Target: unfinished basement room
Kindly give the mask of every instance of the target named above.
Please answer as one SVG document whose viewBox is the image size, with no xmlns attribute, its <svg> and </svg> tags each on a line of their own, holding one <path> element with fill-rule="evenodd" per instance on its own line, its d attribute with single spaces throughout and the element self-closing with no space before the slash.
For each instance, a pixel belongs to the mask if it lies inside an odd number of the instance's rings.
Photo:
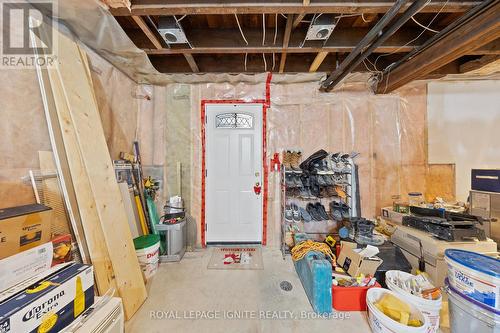
<svg viewBox="0 0 500 333">
<path fill-rule="evenodd" d="M 500 0 L 68 0 L 0 0 L 0 243 L 0 333 L 201 333 L 317 333 L 500 333 Z"/>
</svg>

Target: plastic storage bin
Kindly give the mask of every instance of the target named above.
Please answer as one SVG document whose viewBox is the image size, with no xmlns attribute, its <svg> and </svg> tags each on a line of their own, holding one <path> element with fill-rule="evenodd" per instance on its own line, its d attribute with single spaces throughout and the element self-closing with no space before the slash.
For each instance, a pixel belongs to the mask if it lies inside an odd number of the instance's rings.
<svg viewBox="0 0 500 333">
<path fill-rule="evenodd" d="M 160 262 L 171 262 L 180 261 L 185 253 L 187 233 L 186 232 L 186 221 L 185 219 L 180 222 L 173 224 L 157 224 L 156 229 L 160 235 L 162 242 L 166 242 L 165 247 L 166 251 L 160 255 Z"/>
<path fill-rule="evenodd" d="M 455 249 L 449 249 L 445 251 L 445 260 L 448 265 L 448 279 L 451 286 L 462 294 L 463 294 L 486 306 L 491 310 L 495 311 L 500 311 L 500 260 L 474 252 Z"/>
<path fill-rule="evenodd" d="M 471 298 L 461 293 L 450 285 L 448 279 L 446 279 L 445 283 L 448 296 L 448 304 L 450 316 L 450 328 L 452 333 L 500 333 L 500 313 L 497 311 L 491 311 L 485 306 Z"/>
<path fill-rule="evenodd" d="M 335 310 L 342 311 L 367 311 L 366 297 L 367 291 L 371 288 L 377 287 L 380 288 L 380 284 L 376 283 L 374 286 L 368 287 L 350 287 L 332 286 L 332 306 Z"/>
</svg>

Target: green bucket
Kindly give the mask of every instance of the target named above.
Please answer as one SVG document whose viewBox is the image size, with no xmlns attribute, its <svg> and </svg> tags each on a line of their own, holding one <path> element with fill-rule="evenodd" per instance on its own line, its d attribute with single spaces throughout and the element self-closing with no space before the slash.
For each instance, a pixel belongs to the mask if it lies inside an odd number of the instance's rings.
<svg viewBox="0 0 500 333">
<path fill-rule="evenodd" d="M 133 239 L 134 247 L 137 250 L 139 250 L 150 247 L 160 242 L 160 236 L 156 234 L 152 234 L 148 235 L 144 235 Z"/>
</svg>

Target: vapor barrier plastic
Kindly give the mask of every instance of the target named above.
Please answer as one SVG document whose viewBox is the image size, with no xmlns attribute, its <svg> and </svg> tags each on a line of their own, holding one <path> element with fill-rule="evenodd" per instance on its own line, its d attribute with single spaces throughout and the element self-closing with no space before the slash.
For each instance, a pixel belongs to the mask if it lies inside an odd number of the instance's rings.
<svg viewBox="0 0 500 333">
<path fill-rule="evenodd" d="M 356 159 L 359 169 L 362 214 L 366 217 L 380 216 L 380 208 L 391 203 L 391 195 L 403 194 L 413 190 L 425 190 L 426 157 L 425 140 L 425 86 L 419 86 L 403 91 L 398 95 L 373 95 L 366 83 L 349 81 L 334 93 L 320 93 L 316 82 L 306 82 L 290 84 L 274 83 L 274 77 L 271 86 L 271 104 L 267 114 L 267 161 L 276 152 L 280 153 L 286 149 L 302 150 L 304 158 L 318 149 L 330 151 L 355 151 L 361 153 Z M 167 125 L 166 152 L 176 160 L 182 160 L 189 170 L 183 170 L 183 188 L 190 191 L 183 196 L 188 197 L 189 210 L 197 222 L 198 230 L 198 244 L 200 244 L 201 198 L 201 162 L 202 154 L 201 125 L 201 100 L 230 100 L 239 99 L 245 101 L 264 100 L 266 86 L 264 81 L 253 84 L 243 83 L 173 84 L 167 85 Z M 280 225 L 279 173 L 269 172 L 269 199 L 267 236 L 269 246 L 278 246 Z M 167 174 L 174 171 L 174 161 L 167 162 Z"/>
</svg>

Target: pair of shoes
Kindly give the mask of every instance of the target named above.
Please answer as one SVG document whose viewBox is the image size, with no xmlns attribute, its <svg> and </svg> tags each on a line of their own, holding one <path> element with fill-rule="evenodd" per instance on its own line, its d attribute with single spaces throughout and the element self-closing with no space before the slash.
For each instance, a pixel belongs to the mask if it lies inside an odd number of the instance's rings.
<svg viewBox="0 0 500 333">
<path fill-rule="evenodd" d="M 303 198 L 304 199 L 314 199 L 314 197 L 311 192 L 309 187 L 304 187 L 300 189 L 299 197 Z"/>
<path fill-rule="evenodd" d="M 285 184 L 287 188 L 295 188 L 302 187 L 304 186 L 299 175 L 294 173 L 285 173 Z"/>
<path fill-rule="evenodd" d="M 292 222 L 293 220 L 293 211 L 291 205 L 285 205 L 285 210 L 284 217 L 287 222 Z"/>
<path fill-rule="evenodd" d="M 307 223 L 312 221 L 313 218 L 312 217 L 304 208 L 300 207 L 299 208 L 300 214 L 303 220 L 303 221 Z"/>
<path fill-rule="evenodd" d="M 333 201 L 329 203 L 331 214 L 334 220 L 338 221 L 342 221 L 344 219 L 348 219 L 350 216 L 349 212 L 350 208 L 346 203 L 335 201 Z"/>
<path fill-rule="evenodd" d="M 315 173 L 322 175 L 329 175 L 334 173 L 333 168 L 329 165 L 331 161 L 327 156 L 326 158 L 322 159 L 313 164 Z"/>
<path fill-rule="evenodd" d="M 310 156 L 304 161 L 300 164 L 300 169 L 301 169 L 305 172 L 313 172 L 315 163 L 323 159 L 328 156 L 328 154 L 325 150 L 321 149 L 314 153 Z"/>
<path fill-rule="evenodd" d="M 288 222 L 295 222 L 297 223 L 301 221 L 301 214 L 298 206 L 294 203 L 290 203 L 290 204 L 285 205 L 285 220 Z"/>
<path fill-rule="evenodd" d="M 299 209 L 299 208 L 296 203 L 291 203 L 292 215 L 292 220 L 297 223 L 301 221 L 301 215 Z"/>
<path fill-rule="evenodd" d="M 319 221 L 327 220 L 330 218 L 329 217 L 324 207 L 320 202 L 315 202 L 317 203 L 311 203 L 307 204 L 306 209 L 306 210 L 311 216 L 314 220 Z"/>
<path fill-rule="evenodd" d="M 283 154 L 283 165 L 287 171 L 288 170 L 289 170 L 293 172 L 301 172 L 301 170 L 299 166 L 299 164 L 301 157 L 301 152 L 291 151 L 284 151 Z"/>
</svg>

